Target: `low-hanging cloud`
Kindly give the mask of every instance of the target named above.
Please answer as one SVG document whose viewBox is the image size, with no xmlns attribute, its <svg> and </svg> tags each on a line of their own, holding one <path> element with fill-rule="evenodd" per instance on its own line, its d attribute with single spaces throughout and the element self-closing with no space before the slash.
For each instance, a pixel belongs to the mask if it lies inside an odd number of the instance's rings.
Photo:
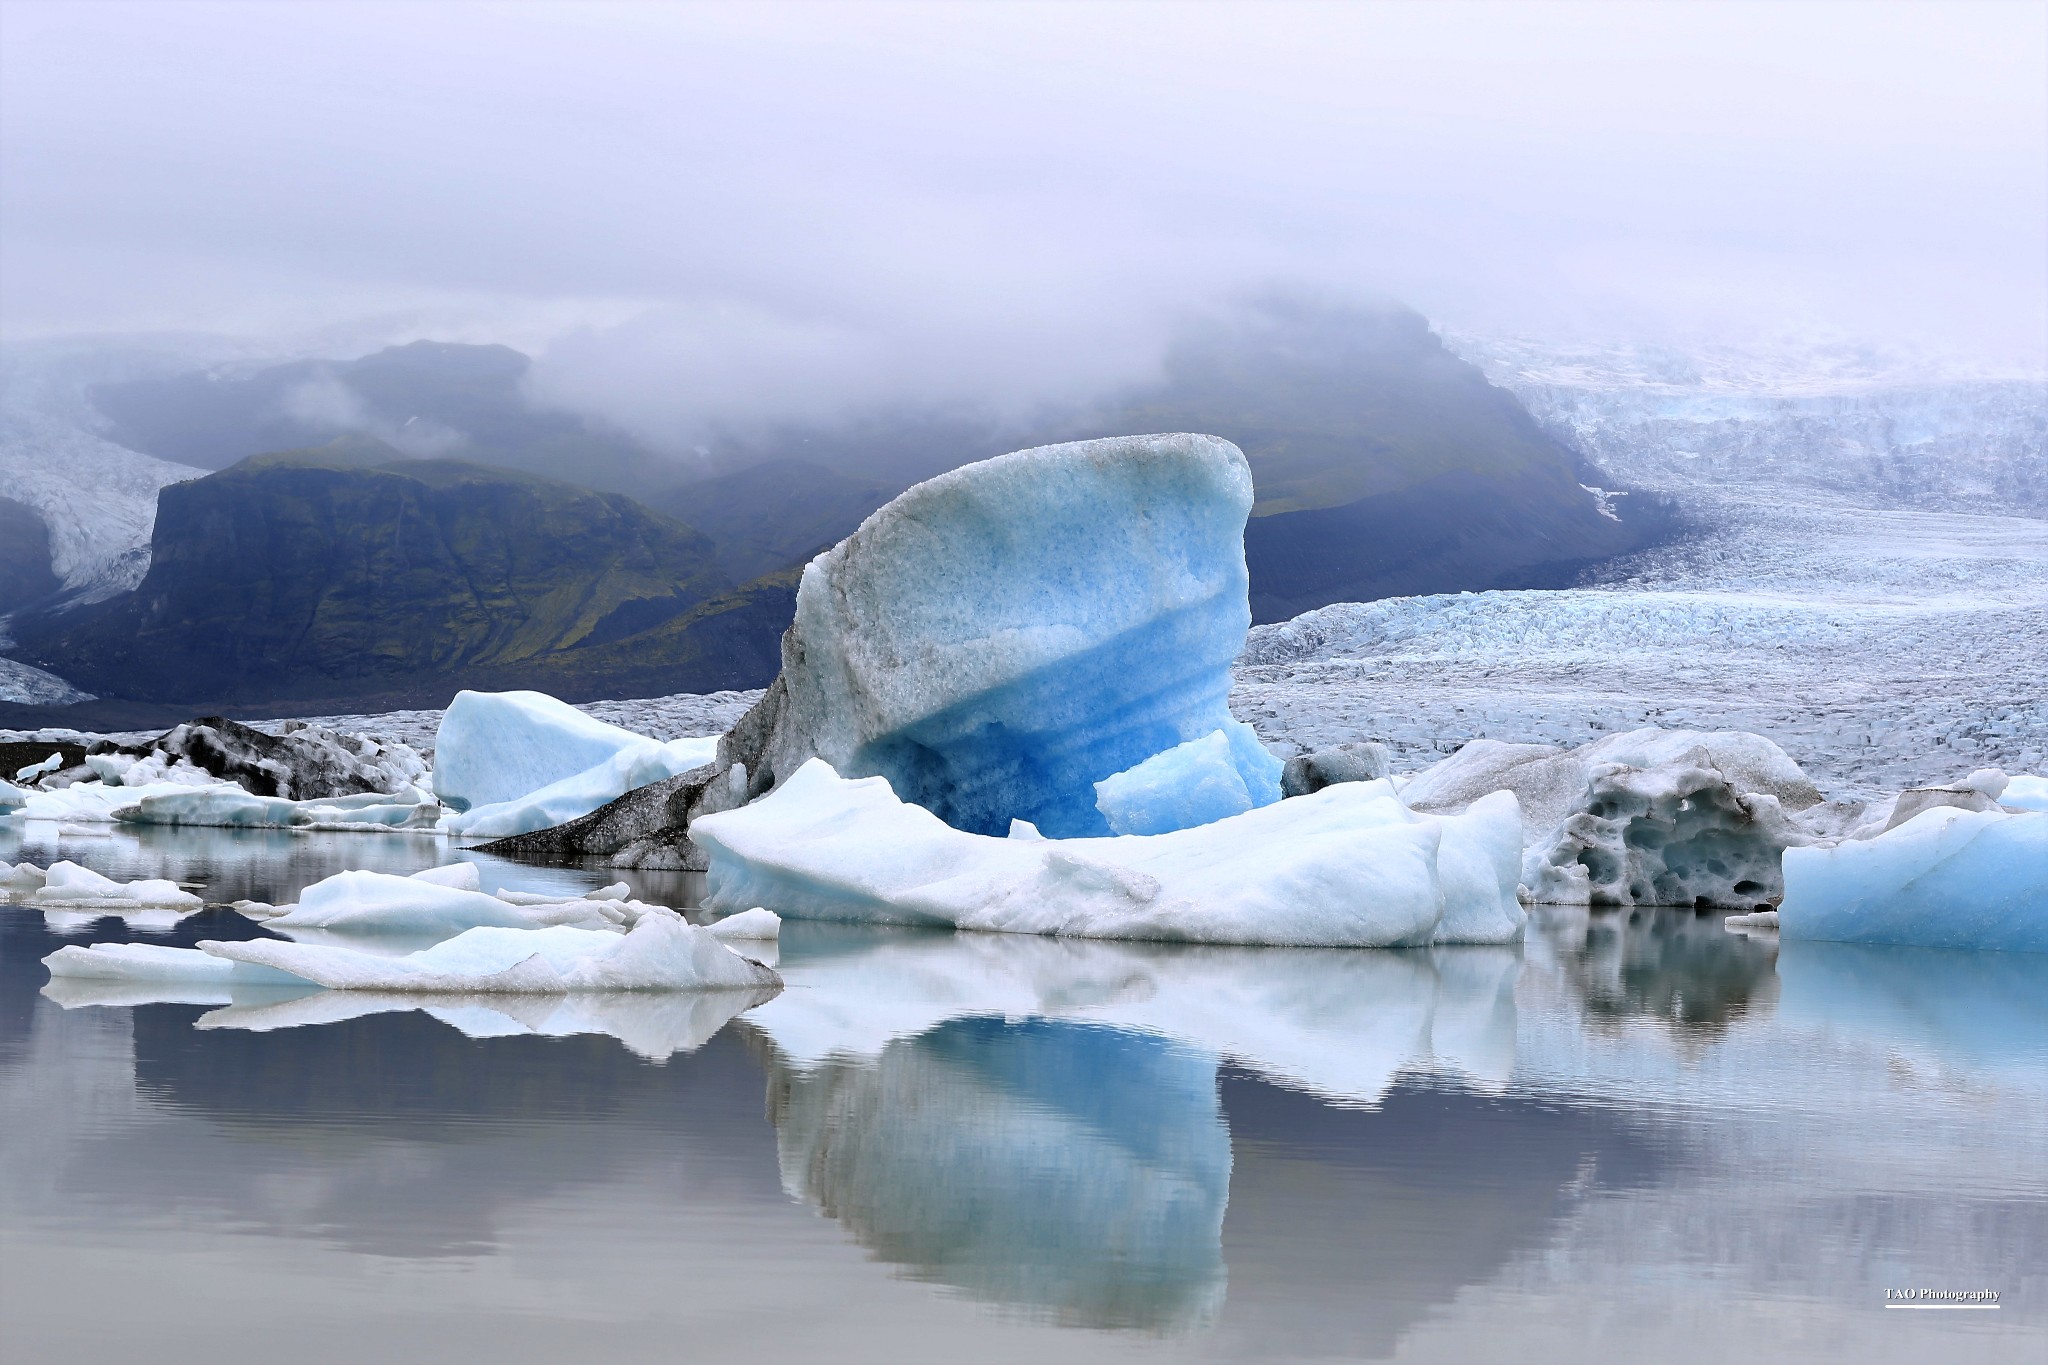
<svg viewBox="0 0 2048 1365">
<path fill-rule="evenodd" d="M 2048 19 L 2033 5 L 784 6 L 207 4 L 51 5 L 16 0 L 0 55 L 0 318 L 8 336 L 176 326 L 281 335 L 376 313 L 421 319 L 390 335 L 502 335 L 536 350 L 535 395 L 601 412 L 670 444 L 707 425 L 910 401 L 1012 405 L 1145 377 L 1178 318 L 1264 286 L 1393 294 L 1465 330 L 1737 334 L 1814 327 L 2038 367 L 2048 327 L 2048 134 L 2038 63 Z"/>
</svg>

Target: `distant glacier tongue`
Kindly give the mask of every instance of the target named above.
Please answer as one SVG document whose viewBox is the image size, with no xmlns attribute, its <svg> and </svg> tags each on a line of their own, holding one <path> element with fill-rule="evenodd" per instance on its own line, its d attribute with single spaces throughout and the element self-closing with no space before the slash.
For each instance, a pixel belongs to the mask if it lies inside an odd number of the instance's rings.
<svg viewBox="0 0 2048 1365">
<path fill-rule="evenodd" d="M 1253 498 L 1250 471 L 1239 449 L 1216 437 L 1182 434 L 1107 439 L 1025 450 L 958 469 L 910 489 L 805 569 L 775 695 L 765 700 L 760 748 L 727 753 L 750 764 L 758 784 L 789 776 L 809 757 L 822 757 L 847 776 L 885 776 L 898 793 L 965 831 L 1000 834 L 1021 817 L 1054 838 L 1105 834 L 1093 784 L 1171 747 L 1231 725 L 1228 673 L 1250 623 L 1242 536 Z M 1278 790 L 1262 753 L 1242 759 L 1253 791 Z"/>
</svg>

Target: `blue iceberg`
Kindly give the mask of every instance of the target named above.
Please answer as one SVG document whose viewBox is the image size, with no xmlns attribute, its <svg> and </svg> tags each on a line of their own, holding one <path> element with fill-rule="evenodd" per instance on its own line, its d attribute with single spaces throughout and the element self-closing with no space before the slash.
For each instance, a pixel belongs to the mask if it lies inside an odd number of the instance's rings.
<svg viewBox="0 0 2048 1365">
<path fill-rule="evenodd" d="M 1231 726 L 1176 746 L 1094 784 L 1097 807 L 1113 834 L 1158 835 L 1209 823 L 1279 800 L 1281 763 L 1263 750 L 1249 726 L 1234 721 Z"/>
<path fill-rule="evenodd" d="M 1946 948 L 1982 949 L 2048 953 L 2048 813 L 2025 811 L 1972 811 L 1937 806 L 1872 839 L 1847 841 L 1830 848 L 1788 848 L 1783 857 L 1785 896 L 1777 914 L 1782 938 Z"/>
<path fill-rule="evenodd" d="M 1054 839 L 1108 834 L 1094 785 L 1192 739 L 1237 728 L 1227 708 L 1231 664 L 1243 646 L 1250 618 L 1242 534 L 1254 497 L 1243 453 L 1218 437 L 1182 434 L 1118 438 L 1025 450 L 963 467 L 912 488 L 870 517 L 853 535 L 806 566 L 776 686 L 720 749 L 723 761 L 746 763 L 756 796 L 817 757 L 848 777 L 886 776 L 893 791 L 963 831 L 1000 835 L 1021 818 Z M 1241 774 L 1255 798 L 1278 779 L 1268 756 L 1232 742 Z"/>
</svg>

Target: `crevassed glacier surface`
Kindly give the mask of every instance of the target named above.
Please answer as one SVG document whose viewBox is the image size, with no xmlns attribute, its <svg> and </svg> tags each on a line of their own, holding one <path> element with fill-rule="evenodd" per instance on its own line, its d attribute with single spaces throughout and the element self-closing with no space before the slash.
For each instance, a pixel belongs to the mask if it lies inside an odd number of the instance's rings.
<svg viewBox="0 0 2048 1365">
<path fill-rule="evenodd" d="M 1778 928 L 1785 938 L 1914 946 L 2048 953 L 2048 812 L 1970 811 L 1937 806 L 1871 839 L 1846 841 L 1830 848 L 1792 848 L 1784 856 L 1785 897 L 1778 913 Z"/>
</svg>

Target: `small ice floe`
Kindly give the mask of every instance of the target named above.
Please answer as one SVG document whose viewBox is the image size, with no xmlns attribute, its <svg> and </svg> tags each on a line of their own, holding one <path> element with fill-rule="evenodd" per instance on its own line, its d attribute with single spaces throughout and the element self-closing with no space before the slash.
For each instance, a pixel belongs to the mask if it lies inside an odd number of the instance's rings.
<svg viewBox="0 0 2048 1365">
<path fill-rule="evenodd" d="M 76 782 L 56 790 L 28 790 L 19 809 L 27 820 L 93 824 L 114 823 L 116 810 L 137 805 L 151 797 L 180 794 L 207 787 L 240 791 L 231 784 L 220 784 L 199 768 L 172 768 L 161 779 L 138 784 L 124 781 L 117 785 L 98 780 Z"/>
<path fill-rule="evenodd" d="M 781 986 L 773 970 L 737 954 L 707 930 L 687 924 L 671 910 L 645 913 L 627 933 L 556 926 L 545 928 L 473 928 L 426 949 L 392 958 L 341 946 L 275 940 L 207 941 L 190 950 L 124 944 L 64 947 L 43 960 L 52 976 L 124 981 L 177 982 L 240 986 L 315 985 L 330 989 L 439 994 L 544 995 L 609 991 L 758 990 Z"/>
<path fill-rule="evenodd" d="M 628 928 L 654 907 L 622 899 L 509 892 L 484 894 L 476 865 L 464 862 L 405 876 L 359 870 L 339 873 L 305 888 L 296 904 L 273 906 L 241 901 L 233 908 L 277 931 L 324 930 L 363 935 L 446 937 L 479 927 L 526 929 L 560 926 L 616 932 Z"/>
<path fill-rule="evenodd" d="M 1149 836 L 1036 840 L 976 835 L 950 827 L 929 811 L 898 799 L 886 778 L 844 779 L 814 758 L 768 796 L 737 810 L 699 818 L 691 833 L 710 854 L 708 909 L 715 912 L 772 904 L 785 916 L 1092 937 L 1267 945 L 1377 947 L 1443 942 L 1498 943 L 1518 939 L 1526 916 L 1516 896 L 1522 844 L 1519 806 L 1508 792 L 1484 797 L 1455 818 L 1415 815 L 1382 783 L 1344 783 L 1194 828 Z"/>
<path fill-rule="evenodd" d="M 2025 774 L 2011 776 L 1998 798 L 2000 804 L 2007 808 L 2048 813 L 2048 777 Z"/>
<path fill-rule="evenodd" d="M 255 795 L 232 783 L 177 791 L 155 792 L 111 811 L 111 819 L 122 824 L 245 828 L 283 828 L 313 830 L 431 830 L 441 816 L 441 807 L 430 797 L 410 788 L 400 793 L 364 793 L 340 797 L 303 800 Z"/>
<path fill-rule="evenodd" d="M 1785 896 L 1778 913 L 1783 938 L 1947 948 L 2048 952 L 2048 813 L 2023 809 L 1968 809 L 1936 804 L 1871 838 L 1845 841 L 1830 848 L 1790 848 L 1784 855 Z"/>
<path fill-rule="evenodd" d="M 103 917 L 120 916 L 136 929 L 162 932 L 203 907 L 201 898 L 168 880 L 155 879 L 121 883 L 72 862 L 59 861 L 46 872 L 28 861 L 18 865 L 0 864 L 0 898 L 42 911 L 52 932 L 77 933 Z"/>
<path fill-rule="evenodd" d="M 584 816 L 634 789 L 688 772 L 714 760 L 717 736 L 662 741 L 598 721 L 566 703 L 538 692 L 483 693 L 463 690 L 451 703 L 437 732 L 435 789 L 452 811 L 442 819 L 442 829 L 459 836 L 499 838 L 547 828 Z"/>
<path fill-rule="evenodd" d="M 1094 784 L 1096 806 L 1114 835 L 1154 835 L 1214 822 L 1281 799 L 1276 764 L 1258 745 L 1247 726 L 1230 731 L 1219 729 L 1159 753 Z M 1241 769 L 1251 770 L 1259 789 L 1255 794 Z"/>
<path fill-rule="evenodd" d="M 1750 931 L 1754 930 L 1777 931 L 1779 927 L 1778 911 L 1774 910 L 1760 910 L 1752 912 L 1727 916 L 1723 920 L 1724 925 L 1731 930 Z"/>
<path fill-rule="evenodd" d="M 758 906 L 720 920 L 708 926 L 711 932 L 725 941 L 759 942 L 779 940 L 781 916 Z"/>
<path fill-rule="evenodd" d="M 59 770 L 64 766 L 64 758 L 62 752 L 53 752 L 43 760 L 23 766 L 14 775 L 14 781 L 21 783 L 32 783 L 44 776 Z"/>
<path fill-rule="evenodd" d="M 1414 777 L 1401 791 L 1402 799 L 1421 811 L 1458 811 L 1483 793 L 1510 789 L 1522 800 L 1528 839 L 1520 878 L 1535 902 L 1564 904 L 1713 906 L 1748 911 L 1775 900 L 1782 891 L 1780 859 L 1786 849 L 1814 842 L 1793 816 L 1821 804 L 1820 792 L 1782 749 L 1762 736 L 1742 732 L 1645 729 L 1612 735 L 1572 750 L 1478 739 Z"/>
</svg>

